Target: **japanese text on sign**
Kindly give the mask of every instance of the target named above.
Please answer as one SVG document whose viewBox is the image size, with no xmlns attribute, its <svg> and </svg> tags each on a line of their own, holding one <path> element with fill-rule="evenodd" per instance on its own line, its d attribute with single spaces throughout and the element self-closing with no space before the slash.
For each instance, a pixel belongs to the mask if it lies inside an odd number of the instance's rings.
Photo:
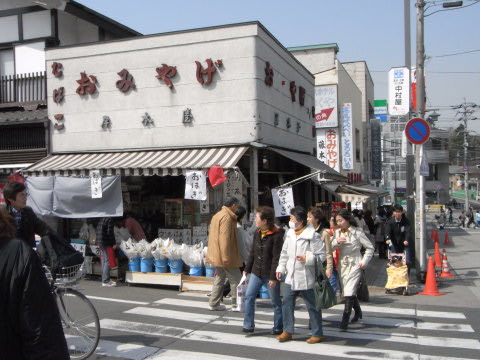
<svg viewBox="0 0 480 360">
<path fill-rule="evenodd" d="M 226 180 L 223 184 L 223 198 L 225 202 L 229 197 L 233 197 L 237 198 L 242 206 L 246 206 L 246 199 L 244 195 L 243 188 L 243 182 L 241 177 L 235 172 L 229 172 L 227 176 Z"/>
<path fill-rule="evenodd" d="M 102 184 L 101 179 L 100 170 L 93 170 L 90 172 L 91 186 L 91 194 L 92 198 L 102 198 L 103 193 L 102 192 Z"/>
<path fill-rule="evenodd" d="M 333 128 L 329 129 L 317 129 L 317 158 L 325 164 L 330 167 L 336 171 L 340 171 L 339 150 L 339 143 L 338 128 Z"/>
<path fill-rule="evenodd" d="M 281 188 L 272 189 L 272 196 L 274 207 L 276 217 L 285 216 L 290 216 L 290 211 L 294 206 L 293 193 L 291 187 L 283 187 Z"/>
<path fill-rule="evenodd" d="M 409 98 L 410 94 L 409 83 L 409 68 L 392 68 L 389 72 L 389 91 L 388 110 L 390 115 L 400 116 L 408 113 L 410 104 Z"/>
<path fill-rule="evenodd" d="M 370 124 L 371 122 L 371 146 L 372 166 L 371 173 L 372 179 L 379 180 L 382 178 L 382 173 L 381 142 L 381 129 L 380 120 L 376 119 L 371 119 Z"/>
<path fill-rule="evenodd" d="M 194 200 L 202 200 L 202 201 L 207 199 L 206 176 L 203 171 L 186 171 L 186 177 L 185 194 L 184 198 Z"/>
<path fill-rule="evenodd" d="M 345 103 L 342 107 L 342 159 L 343 169 L 348 170 L 353 170 L 353 150 L 352 121 L 352 103 Z"/>
<path fill-rule="evenodd" d="M 320 86 L 315 88 L 315 124 L 316 128 L 334 127 L 338 127 L 337 104 L 337 85 L 327 85 L 325 86 Z"/>
</svg>

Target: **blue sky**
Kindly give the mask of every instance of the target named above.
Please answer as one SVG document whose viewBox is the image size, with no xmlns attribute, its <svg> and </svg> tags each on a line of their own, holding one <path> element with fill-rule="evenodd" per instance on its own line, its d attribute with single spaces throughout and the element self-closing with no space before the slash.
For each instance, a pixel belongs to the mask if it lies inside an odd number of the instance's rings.
<svg viewBox="0 0 480 360">
<path fill-rule="evenodd" d="M 375 99 L 387 98 L 387 72 L 389 68 L 404 65 L 404 43 L 403 0 L 305 0 L 289 1 L 283 0 L 203 1 L 181 0 L 172 1 L 156 0 L 117 0 L 113 1 L 79 0 L 79 2 L 144 34 L 151 34 L 186 29 L 258 20 L 286 47 L 336 42 L 340 49 L 338 56 L 341 61 L 366 60 L 375 83 Z M 461 103 L 465 98 L 480 105 L 480 2 L 465 9 L 439 12 L 425 18 L 425 44 L 427 57 L 433 56 L 426 61 L 427 107 L 441 109 L 440 127 L 448 127 L 453 123 L 455 113 L 448 110 L 449 106 Z M 412 64 L 415 64 L 415 0 L 411 0 L 412 46 Z M 427 0 L 431 7 L 427 13 L 442 9 L 440 5 L 443 0 Z M 470 127 L 480 133 L 480 108 L 477 122 L 472 122 Z M 443 57 L 432 57 L 473 50 L 479 50 L 468 54 Z M 474 4 L 475 0 L 464 0 L 464 5 Z"/>
</svg>

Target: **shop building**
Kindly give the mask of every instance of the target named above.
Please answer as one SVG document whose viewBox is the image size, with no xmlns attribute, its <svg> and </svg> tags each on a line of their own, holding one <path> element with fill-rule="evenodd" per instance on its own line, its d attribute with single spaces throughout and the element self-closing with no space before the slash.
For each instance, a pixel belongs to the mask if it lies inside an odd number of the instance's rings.
<svg viewBox="0 0 480 360">
<path fill-rule="evenodd" d="M 158 229 L 188 229 L 206 224 L 228 194 L 238 195 L 250 211 L 259 204 L 272 205 L 271 189 L 316 170 L 326 179 L 339 180 L 346 178 L 315 158 L 314 107 L 314 76 L 258 22 L 238 24 L 49 49 L 46 54 L 47 79 L 51 154 L 28 168 L 22 173 L 32 179 L 61 178 L 60 184 L 72 179 L 90 179 L 98 173 L 102 179 L 120 177 L 123 209 L 116 207 L 103 215 L 115 215 L 127 208 L 139 216 L 151 237 L 156 237 Z M 227 172 L 227 181 L 215 188 L 208 186 L 207 201 L 184 200 L 186 172 L 192 170 L 204 172 L 217 164 Z M 314 201 L 315 183 L 308 181 L 293 187 L 295 203 L 310 206 Z M 82 209 L 77 212 L 74 202 L 69 203 L 69 214 L 62 213 L 64 218 L 98 217 L 100 212 Z M 86 202 L 91 201 L 91 194 L 87 193 L 81 198 Z M 51 194 L 55 202 L 60 195 L 54 189 Z M 74 225 L 70 231 L 75 236 Z"/>
</svg>

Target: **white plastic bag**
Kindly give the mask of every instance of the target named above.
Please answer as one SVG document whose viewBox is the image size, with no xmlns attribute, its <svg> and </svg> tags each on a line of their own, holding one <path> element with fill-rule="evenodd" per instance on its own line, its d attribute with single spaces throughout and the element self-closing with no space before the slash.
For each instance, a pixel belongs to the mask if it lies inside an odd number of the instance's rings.
<svg viewBox="0 0 480 360">
<path fill-rule="evenodd" d="M 235 311 L 241 312 L 245 312 L 245 297 L 247 289 L 248 283 L 247 276 L 243 275 L 238 285 L 237 286 L 237 310 Z"/>
<path fill-rule="evenodd" d="M 151 245 L 145 240 L 140 240 L 136 245 L 136 247 L 139 253 L 141 258 L 146 258 L 144 259 L 152 258 L 153 256 L 151 252 Z"/>
<path fill-rule="evenodd" d="M 165 259 L 166 257 L 165 244 L 166 240 L 160 238 L 156 238 L 151 244 L 151 250 L 152 256 L 156 259 Z"/>
<path fill-rule="evenodd" d="M 203 244 L 200 243 L 200 244 L 189 246 L 186 245 L 183 250 L 182 257 L 182 261 L 183 259 L 184 263 L 191 267 L 199 267 L 203 266 Z"/>
<path fill-rule="evenodd" d="M 84 222 L 79 232 L 79 238 L 86 241 L 89 241 L 89 227 L 87 223 L 85 222 Z"/>
<path fill-rule="evenodd" d="M 135 244 L 132 239 L 128 239 L 127 241 L 122 241 L 120 244 L 120 248 L 129 259 L 137 258 L 140 257 L 140 256 L 137 249 Z"/>
<path fill-rule="evenodd" d="M 164 255 L 169 259 L 173 260 L 177 260 L 181 259 L 186 245 L 184 244 L 180 245 L 175 243 L 172 239 L 168 239 L 165 244 L 164 247 Z"/>
</svg>

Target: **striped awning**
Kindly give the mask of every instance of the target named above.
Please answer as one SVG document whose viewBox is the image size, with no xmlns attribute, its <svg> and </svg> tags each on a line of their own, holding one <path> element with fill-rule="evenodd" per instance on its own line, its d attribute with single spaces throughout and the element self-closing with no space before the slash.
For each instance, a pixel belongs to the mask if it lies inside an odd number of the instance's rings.
<svg viewBox="0 0 480 360">
<path fill-rule="evenodd" d="M 27 176 L 89 176 L 91 170 L 100 170 L 102 176 L 120 175 L 125 176 L 148 176 L 155 175 L 164 176 L 171 175 L 175 176 L 183 174 L 188 169 L 207 169 L 214 165 L 219 165 L 226 169 L 233 168 L 249 147 L 217 147 L 215 148 L 204 148 L 146 151 L 126 152 L 86 153 L 53 154 L 23 170 L 22 173 Z"/>
</svg>

